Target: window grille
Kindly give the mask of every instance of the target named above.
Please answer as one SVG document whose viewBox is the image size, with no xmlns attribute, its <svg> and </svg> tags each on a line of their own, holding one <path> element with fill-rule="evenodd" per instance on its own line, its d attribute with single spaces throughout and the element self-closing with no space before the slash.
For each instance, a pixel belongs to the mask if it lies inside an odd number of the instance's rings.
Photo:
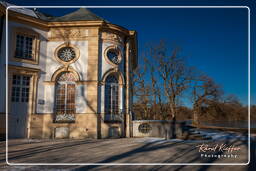
<svg viewBox="0 0 256 171">
<path fill-rule="evenodd" d="M 105 91 L 105 118 L 107 118 L 107 120 L 116 120 L 117 117 L 114 115 L 119 115 L 119 88 L 118 81 L 115 75 L 110 75 L 106 78 Z"/>
<path fill-rule="evenodd" d="M 75 107 L 75 100 L 76 88 L 75 79 L 74 75 L 70 72 L 64 72 L 57 78 L 56 91 L 56 121 L 74 121 Z"/>
<path fill-rule="evenodd" d="M 20 75 L 13 75 L 12 80 L 12 90 L 11 101 L 14 102 L 28 102 L 29 100 L 29 92 L 30 80 L 30 76 Z"/>
<path fill-rule="evenodd" d="M 141 123 L 143 124 L 140 124 L 138 128 L 139 132 L 146 134 L 150 132 L 152 130 L 152 126 L 151 128 L 150 124 L 146 123 Z"/>
<path fill-rule="evenodd" d="M 32 55 L 33 43 L 34 37 L 32 36 L 25 35 L 21 34 L 17 34 L 16 37 L 16 44 L 15 57 L 17 58 L 28 59 L 32 59 Z"/>
</svg>

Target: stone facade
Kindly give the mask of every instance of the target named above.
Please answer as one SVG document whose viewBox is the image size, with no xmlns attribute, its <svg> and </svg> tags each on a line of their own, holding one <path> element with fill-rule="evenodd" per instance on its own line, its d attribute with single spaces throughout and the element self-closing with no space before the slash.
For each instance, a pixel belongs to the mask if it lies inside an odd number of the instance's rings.
<svg viewBox="0 0 256 171">
<path fill-rule="evenodd" d="M 99 20 L 93 21 L 46 21 L 40 18 L 34 18 L 25 14 L 18 13 L 17 11 L 8 10 L 8 30 L 5 29 L 5 5 L 0 5 L 0 14 L 2 16 L 3 26 L 1 45 L 1 72 L 5 73 L 5 64 L 6 48 L 5 39 L 7 34 L 8 44 L 7 52 L 8 62 L 8 112 L 9 138 L 96 138 L 119 137 L 129 137 L 131 134 L 131 117 L 130 117 L 132 101 L 131 86 L 131 71 L 137 67 L 137 55 L 136 32 L 128 30 L 119 26 Z M 75 78 L 75 118 L 74 122 L 55 122 L 56 114 L 56 106 L 57 80 L 60 74 L 65 72 L 69 72 L 73 74 Z M 105 109 L 106 81 L 107 77 L 113 73 L 118 80 L 118 108 L 121 118 L 118 122 L 115 120 L 105 120 L 107 114 Z M 33 53 L 32 59 L 19 59 L 15 57 L 17 46 L 17 39 L 16 30 L 22 30 L 24 35 L 31 35 L 31 33 L 36 35 L 33 40 Z M 11 101 L 15 97 L 14 88 L 16 75 L 27 76 L 30 78 L 29 86 L 28 101 L 24 104 Z M 66 62 L 59 59 L 58 56 L 59 50 L 63 47 L 73 47 L 76 57 L 70 61 Z M 107 49 L 111 47 L 119 50 L 120 62 L 116 64 L 109 62 L 107 55 Z M 0 105 L 0 117 L 5 116 L 5 105 Z M 22 125 L 18 114 L 23 112 L 26 119 Z M 1 93 L 1 104 L 5 104 L 5 93 L 2 88 Z M 26 132 L 18 134 L 12 129 L 19 129 L 22 127 Z M 0 76 L 1 82 L 5 82 L 5 78 Z M 19 96 L 23 95 L 23 88 L 21 87 L 22 91 Z M 5 130 L 1 127 L 0 131 Z M 5 121 L 1 118 L 1 122 Z"/>
</svg>

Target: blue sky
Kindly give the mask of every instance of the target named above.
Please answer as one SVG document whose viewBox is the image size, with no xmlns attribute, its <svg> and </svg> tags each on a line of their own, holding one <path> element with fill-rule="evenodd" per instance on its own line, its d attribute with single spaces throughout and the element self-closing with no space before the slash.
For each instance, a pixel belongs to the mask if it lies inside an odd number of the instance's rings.
<svg viewBox="0 0 256 171">
<path fill-rule="evenodd" d="M 154 8 L 152 9 L 89 9 L 93 12 L 112 23 L 125 27 L 131 30 L 135 30 L 138 32 L 139 54 L 143 51 L 146 43 L 151 42 L 155 42 L 164 39 L 169 42 L 177 44 L 182 50 L 181 55 L 186 57 L 189 65 L 194 66 L 207 74 L 214 79 L 217 83 L 221 85 L 226 94 L 235 94 L 245 104 L 247 104 L 248 82 L 248 26 L 248 11 L 246 8 L 240 9 L 238 8 L 232 9 L 172 9 L 174 8 L 164 9 Z M 255 98 L 255 81 L 254 77 L 255 69 L 255 45 L 254 47 L 255 34 L 255 8 L 252 1 L 222 1 L 205 1 L 187 1 L 183 0 L 177 1 L 103 1 L 68 1 L 64 0 L 46 1 L 19 1 L 11 0 L 7 2 L 19 5 L 111 5 L 248 5 L 251 9 L 251 44 L 252 49 L 251 52 L 252 67 L 251 72 L 251 87 L 252 103 L 256 103 Z M 41 11 L 58 16 L 66 14 L 77 9 L 38 9 Z"/>
</svg>

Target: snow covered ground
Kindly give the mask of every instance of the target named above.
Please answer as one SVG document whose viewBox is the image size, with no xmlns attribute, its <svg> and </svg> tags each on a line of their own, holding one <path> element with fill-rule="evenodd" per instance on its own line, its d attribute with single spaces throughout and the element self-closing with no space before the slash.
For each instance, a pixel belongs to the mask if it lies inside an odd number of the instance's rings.
<svg viewBox="0 0 256 171">
<path fill-rule="evenodd" d="M 248 140 L 248 136 L 240 133 L 229 132 L 225 131 L 211 130 L 199 129 L 195 129 L 191 131 L 193 132 L 193 133 L 202 135 L 204 137 L 209 137 L 212 139 L 206 140 L 189 140 L 175 139 L 171 139 L 167 140 L 163 138 L 152 137 L 142 138 L 138 139 L 138 142 L 153 143 L 159 143 L 159 144 L 167 142 L 181 142 L 183 141 L 188 143 L 191 142 L 197 143 L 195 142 L 200 142 L 204 141 L 205 142 L 218 141 L 235 140 L 246 141 Z M 250 140 L 256 140 L 256 137 L 254 136 L 250 138 L 252 139 Z"/>
</svg>

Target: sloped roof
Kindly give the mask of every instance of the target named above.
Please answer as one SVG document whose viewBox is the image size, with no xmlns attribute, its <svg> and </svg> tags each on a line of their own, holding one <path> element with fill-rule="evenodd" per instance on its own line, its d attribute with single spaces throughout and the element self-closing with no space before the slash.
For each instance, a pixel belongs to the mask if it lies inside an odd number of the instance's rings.
<svg viewBox="0 0 256 171">
<path fill-rule="evenodd" d="M 103 21 L 104 19 L 91 12 L 90 10 L 83 8 L 81 8 L 73 12 L 60 17 L 55 17 L 50 20 L 53 21 L 61 21 L 59 22 L 64 21 Z"/>
<path fill-rule="evenodd" d="M 34 10 L 25 8 L 10 8 L 10 10 L 20 13 L 26 15 L 36 18 L 40 18 L 35 14 Z M 11 4 L 9 3 L 4 1 L 0 1 L 0 4 L 6 8 L 9 6 L 15 6 L 17 5 Z"/>
<path fill-rule="evenodd" d="M 23 14 L 29 16 L 40 19 L 46 21 L 66 22 L 69 21 L 107 21 L 100 17 L 95 14 L 89 10 L 84 8 L 81 8 L 75 11 L 70 13 L 63 16 L 57 17 L 46 14 L 37 10 L 30 9 L 26 8 L 10 8 L 10 10 Z M 17 6 L 4 1 L 0 1 L 0 5 L 4 6 L 6 8 L 9 6 Z"/>
</svg>

